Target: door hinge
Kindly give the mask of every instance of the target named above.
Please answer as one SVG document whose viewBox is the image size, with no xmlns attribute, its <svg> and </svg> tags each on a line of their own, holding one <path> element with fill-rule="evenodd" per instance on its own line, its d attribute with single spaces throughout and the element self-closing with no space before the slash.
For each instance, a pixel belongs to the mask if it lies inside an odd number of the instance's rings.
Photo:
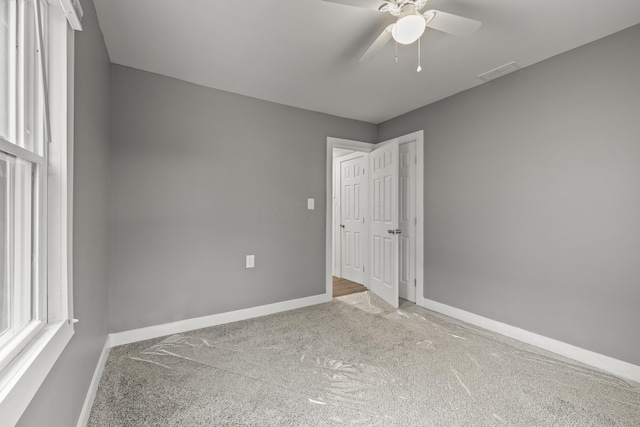
<svg viewBox="0 0 640 427">
<path fill-rule="evenodd" d="M 417 281 L 418 280 L 414 279 L 414 287 L 418 286 L 417 285 Z"/>
<path fill-rule="evenodd" d="M 365 271 L 365 266 L 363 264 L 362 270 L 364 274 Z"/>
<path fill-rule="evenodd" d="M 414 217 L 414 225 L 418 226 L 417 225 L 417 217 Z"/>
<path fill-rule="evenodd" d="M 414 159 L 414 163 L 417 164 L 417 156 L 415 156 Z"/>
</svg>

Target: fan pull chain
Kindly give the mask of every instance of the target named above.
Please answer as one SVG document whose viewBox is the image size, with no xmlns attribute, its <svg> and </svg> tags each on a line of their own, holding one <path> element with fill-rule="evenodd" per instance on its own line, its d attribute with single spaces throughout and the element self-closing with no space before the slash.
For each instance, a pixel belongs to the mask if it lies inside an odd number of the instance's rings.
<svg viewBox="0 0 640 427">
<path fill-rule="evenodd" d="M 421 50 L 420 39 L 418 39 L 418 63 L 417 72 L 419 72 L 422 70 L 421 63 Z"/>
<path fill-rule="evenodd" d="M 396 39 L 395 44 L 395 62 L 397 65 L 398 61 L 398 43 Z"/>
</svg>

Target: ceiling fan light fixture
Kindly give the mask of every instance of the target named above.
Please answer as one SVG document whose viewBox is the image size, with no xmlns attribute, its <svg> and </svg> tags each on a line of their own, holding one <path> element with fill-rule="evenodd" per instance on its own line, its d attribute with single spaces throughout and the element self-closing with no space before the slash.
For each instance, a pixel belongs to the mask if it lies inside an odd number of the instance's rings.
<svg viewBox="0 0 640 427">
<path fill-rule="evenodd" d="M 392 29 L 392 36 L 394 40 L 401 44 L 409 44 L 413 43 L 421 37 L 425 30 L 426 26 L 426 21 L 422 15 L 414 14 L 408 14 L 398 19 Z"/>
</svg>

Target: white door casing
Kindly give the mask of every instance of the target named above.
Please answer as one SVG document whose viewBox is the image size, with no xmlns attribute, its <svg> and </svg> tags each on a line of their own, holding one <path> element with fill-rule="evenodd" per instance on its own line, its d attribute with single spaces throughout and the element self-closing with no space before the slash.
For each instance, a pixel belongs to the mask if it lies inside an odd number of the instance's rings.
<svg viewBox="0 0 640 427">
<path fill-rule="evenodd" d="M 366 215 L 367 209 L 367 182 L 365 174 L 368 163 L 368 153 L 358 152 L 338 158 L 340 162 L 340 216 L 341 238 L 341 277 L 360 284 L 365 284 L 365 261 L 367 257 Z"/>
<path fill-rule="evenodd" d="M 415 277 L 416 265 L 416 226 L 417 222 L 416 211 L 416 197 L 415 172 L 417 161 L 415 140 L 407 143 L 400 144 L 399 153 L 399 224 L 402 231 L 400 237 L 399 270 L 399 296 L 412 302 L 416 302 L 416 281 Z"/>
<path fill-rule="evenodd" d="M 370 289 L 394 307 L 399 307 L 398 263 L 399 255 L 399 224 L 398 183 L 399 179 L 399 142 L 397 138 L 384 144 L 380 144 L 370 153 L 370 170 L 369 174 L 370 194 L 370 266 Z"/>
</svg>

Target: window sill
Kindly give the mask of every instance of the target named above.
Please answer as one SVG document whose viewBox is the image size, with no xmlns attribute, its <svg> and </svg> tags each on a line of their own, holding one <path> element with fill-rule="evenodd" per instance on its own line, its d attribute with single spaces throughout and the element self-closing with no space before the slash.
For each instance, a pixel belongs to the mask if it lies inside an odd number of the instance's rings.
<svg viewBox="0 0 640 427">
<path fill-rule="evenodd" d="M 70 340 L 74 333 L 74 328 L 67 320 L 49 324 L 43 328 L 40 332 L 14 360 L 0 374 L 0 418 L 8 425 L 15 425 L 18 421 L 57 360 Z"/>
</svg>

